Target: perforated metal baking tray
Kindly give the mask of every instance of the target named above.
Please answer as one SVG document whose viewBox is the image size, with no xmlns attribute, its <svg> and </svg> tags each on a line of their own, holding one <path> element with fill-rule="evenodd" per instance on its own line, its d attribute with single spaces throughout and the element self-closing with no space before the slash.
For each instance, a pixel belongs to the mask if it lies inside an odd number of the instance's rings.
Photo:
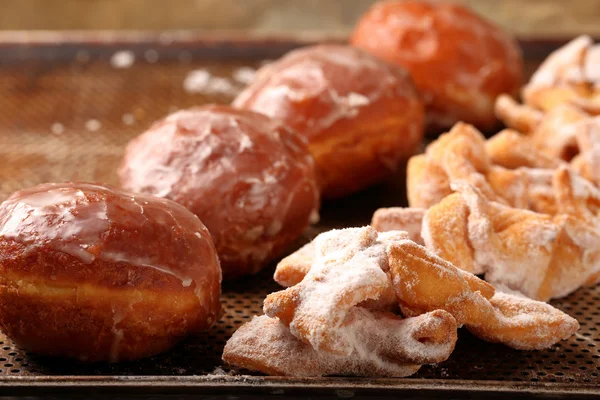
<svg viewBox="0 0 600 400">
<path fill-rule="evenodd" d="M 262 63 L 313 39 L 254 39 L 218 36 L 210 38 L 189 34 L 38 34 L 0 33 L 0 201 L 15 190 L 47 181 L 81 180 L 116 183 L 115 170 L 128 140 L 148 127 L 151 122 L 174 110 L 208 102 L 228 103 L 244 84 L 235 79 Z M 135 362 L 115 364 L 82 364 L 68 360 L 42 358 L 26 352 L 0 333 L 0 395 L 34 395 L 53 393 L 57 395 L 93 394 L 148 395 L 168 394 L 189 395 L 229 393 L 238 396 L 286 396 L 303 395 L 436 397 L 520 396 L 600 396 L 600 288 L 585 288 L 552 304 L 578 319 L 581 325 L 579 333 L 545 351 L 521 352 L 481 341 L 461 329 L 456 349 L 447 362 L 423 367 L 414 377 L 403 379 L 372 379 L 350 378 L 295 379 L 254 375 L 247 371 L 231 371 L 220 359 L 224 343 L 239 326 L 261 311 L 263 297 L 279 288 L 272 280 L 273 266 L 269 266 L 258 276 L 224 284 L 222 300 L 226 313 L 212 331 L 186 341 L 167 353 Z M 324 204 L 321 223 L 308 231 L 295 245 L 300 246 L 320 232 L 331 228 L 368 224 L 373 211 L 379 207 L 406 204 L 404 170 L 386 183 L 332 204 Z M 524 42 L 528 73 L 560 42 Z M 184 88 L 184 82 L 191 70 L 205 70 L 220 83 L 206 87 L 203 93 L 192 93 Z M 135 56 L 133 65 L 117 69 L 110 60 L 117 51 L 127 51 L 125 59 Z"/>
</svg>

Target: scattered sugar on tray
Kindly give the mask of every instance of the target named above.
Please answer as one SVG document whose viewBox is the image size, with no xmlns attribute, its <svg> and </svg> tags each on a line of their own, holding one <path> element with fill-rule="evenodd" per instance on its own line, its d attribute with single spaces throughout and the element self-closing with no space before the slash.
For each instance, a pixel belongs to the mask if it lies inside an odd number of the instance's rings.
<svg viewBox="0 0 600 400">
<path fill-rule="evenodd" d="M 199 70 L 194 70 L 188 73 L 183 83 L 184 90 L 189 93 L 221 94 L 230 95 L 234 95 L 238 93 L 238 89 L 236 87 L 229 79 L 221 77 L 214 76 L 208 71 L 204 69 L 197 69 Z"/>
<path fill-rule="evenodd" d="M 233 78 L 238 82 L 247 85 L 253 82 L 254 79 L 256 74 L 256 70 L 252 68 L 248 67 L 242 67 L 235 69 L 233 72 Z"/>
<path fill-rule="evenodd" d="M 218 366 L 211 372 L 211 375 L 215 375 L 220 376 L 228 375 L 228 374 L 222 367 Z"/>
<path fill-rule="evenodd" d="M 113 54 L 110 59 L 110 64 L 115 68 L 121 69 L 130 68 L 134 64 L 135 60 L 135 54 L 131 51 L 125 50 L 121 50 Z"/>
<path fill-rule="evenodd" d="M 100 121 L 99 121 L 95 119 L 91 119 L 87 121 L 86 120 L 85 127 L 86 129 L 91 132 L 95 132 L 101 129 L 102 125 L 101 125 Z"/>
<path fill-rule="evenodd" d="M 51 125 L 51 131 L 53 134 L 60 135 L 63 133 L 64 133 L 65 128 L 63 124 L 56 122 Z"/>
</svg>

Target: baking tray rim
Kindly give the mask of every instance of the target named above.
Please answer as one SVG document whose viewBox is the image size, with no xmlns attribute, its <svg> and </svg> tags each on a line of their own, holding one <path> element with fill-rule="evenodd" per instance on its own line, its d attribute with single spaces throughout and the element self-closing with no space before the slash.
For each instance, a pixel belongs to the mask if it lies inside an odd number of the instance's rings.
<svg viewBox="0 0 600 400">
<path fill-rule="evenodd" d="M 179 376 L 144 375 L 144 376 L 13 376 L 0 377 L 0 389 L 67 389 L 84 388 L 105 389 L 116 388 L 120 390 L 131 389 L 165 389 L 174 388 L 201 389 L 205 388 L 216 389 L 240 388 L 299 389 L 314 389 L 349 390 L 356 389 L 406 391 L 422 390 L 429 391 L 488 393 L 501 393 L 560 394 L 586 395 L 591 394 L 600 395 L 600 386 L 592 383 L 586 384 L 578 384 L 576 388 L 567 383 L 553 382 L 524 382 L 489 380 L 461 380 L 398 378 L 381 378 L 337 377 L 333 381 L 331 377 L 313 378 L 301 378 L 281 376 L 269 376 L 237 375 L 233 376 L 203 375 Z"/>
</svg>

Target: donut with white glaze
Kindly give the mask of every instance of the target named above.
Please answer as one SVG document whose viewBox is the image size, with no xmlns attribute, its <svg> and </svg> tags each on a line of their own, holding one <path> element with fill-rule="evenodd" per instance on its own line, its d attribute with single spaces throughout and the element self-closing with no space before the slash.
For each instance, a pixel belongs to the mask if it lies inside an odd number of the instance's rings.
<svg viewBox="0 0 600 400">
<path fill-rule="evenodd" d="M 472 124 L 483 130 L 490 130 L 498 124 L 494 114 L 495 98 L 504 93 L 516 96 L 523 81 L 523 62 L 519 47 L 515 39 L 500 28 L 463 6 L 441 1 L 422 0 L 390 1 L 378 2 L 364 14 L 357 24 L 351 38 L 351 43 L 383 59 L 407 69 L 412 75 L 418 88 L 422 93 L 427 113 L 427 126 L 432 129 L 443 129 L 451 127 L 455 122 L 462 121 Z"/>
<path fill-rule="evenodd" d="M 127 146 L 119 174 L 121 186 L 128 190 L 168 198 L 182 204 L 199 217 L 208 228 L 215 243 L 225 279 L 256 273 L 284 251 L 307 227 L 311 219 L 318 217 L 319 195 L 314 169 L 314 162 L 302 137 L 280 123 L 260 114 L 224 106 L 207 105 L 177 112 L 154 124 L 149 130 L 132 140 Z"/>
<path fill-rule="evenodd" d="M 197 217 L 182 206 L 172 201 L 145 195 L 135 195 L 105 186 L 82 183 L 58 183 L 41 185 L 17 192 L 0 205 L 0 330 L 20 346 L 38 354 L 76 358 L 83 361 L 121 361 L 150 356 L 168 349 L 184 337 L 211 328 L 221 316 L 220 295 L 221 272 L 215 248 L 208 231 Z"/>
<path fill-rule="evenodd" d="M 423 135 L 423 104 L 408 73 L 401 68 L 388 64 L 361 50 L 345 45 L 318 45 L 292 51 L 280 59 L 260 69 L 253 83 L 244 90 L 233 102 L 234 107 L 259 112 L 282 121 L 308 139 L 309 148 L 316 161 L 318 178 L 324 197 L 331 198 L 344 196 L 378 182 L 390 175 L 404 162 L 417 151 Z"/>
</svg>

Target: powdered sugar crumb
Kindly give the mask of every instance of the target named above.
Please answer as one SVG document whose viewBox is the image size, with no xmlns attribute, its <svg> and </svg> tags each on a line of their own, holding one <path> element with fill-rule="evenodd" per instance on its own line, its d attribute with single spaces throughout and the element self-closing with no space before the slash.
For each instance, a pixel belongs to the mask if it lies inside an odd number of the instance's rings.
<svg viewBox="0 0 600 400">
<path fill-rule="evenodd" d="M 63 124 L 56 122 L 51 125 L 51 131 L 53 134 L 60 135 L 63 133 L 64 133 L 65 128 Z"/>
<path fill-rule="evenodd" d="M 131 51 L 125 50 L 121 50 L 113 54 L 110 60 L 110 64 L 115 68 L 121 69 L 130 68 L 134 64 L 135 60 L 135 54 Z"/>
<path fill-rule="evenodd" d="M 234 95 L 238 93 L 239 89 L 233 82 L 226 78 L 222 77 L 214 76 L 208 71 L 204 69 L 197 69 L 199 70 L 194 70 L 188 73 L 183 83 L 184 90 L 189 93 L 221 94 L 228 95 Z"/>
<path fill-rule="evenodd" d="M 85 126 L 86 129 L 91 132 L 95 132 L 101 129 L 102 125 L 99 120 L 93 119 L 89 119 L 91 120 L 86 121 Z"/>
</svg>

